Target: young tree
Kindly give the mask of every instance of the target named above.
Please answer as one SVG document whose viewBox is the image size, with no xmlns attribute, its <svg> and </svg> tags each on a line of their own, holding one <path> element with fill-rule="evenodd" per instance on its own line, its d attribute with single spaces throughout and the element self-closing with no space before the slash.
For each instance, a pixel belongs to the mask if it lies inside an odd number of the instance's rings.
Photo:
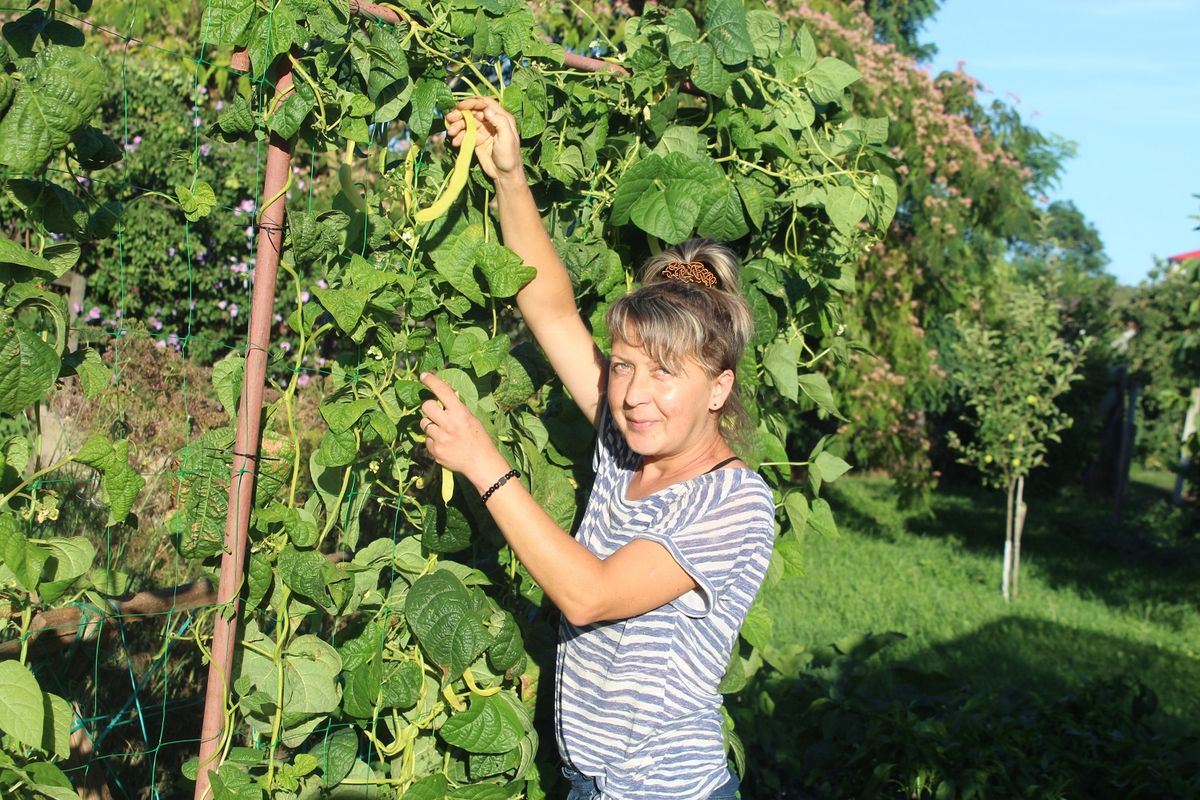
<svg viewBox="0 0 1200 800">
<path fill-rule="evenodd" d="M 960 462 L 975 467 L 985 485 L 1006 490 L 1006 526 L 1001 588 L 1006 601 L 1018 594 L 1021 539 L 1027 508 L 1023 498 L 1026 478 L 1034 468 L 1044 465 L 1048 443 L 1058 441 L 1060 433 L 1071 424 L 1071 418 L 1056 402 L 1077 378 L 1088 340 L 1082 337 L 1070 342 L 1061 335 L 1061 310 L 1053 299 L 1054 292 L 1009 282 L 1001 286 L 995 308 L 986 310 L 978 300 L 969 307 L 974 313 L 957 312 L 951 316 L 957 337 L 950 354 L 948 370 L 969 415 L 965 420 L 974 435 L 968 440 L 951 431 L 949 442 L 960 455 Z"/>
</svg>

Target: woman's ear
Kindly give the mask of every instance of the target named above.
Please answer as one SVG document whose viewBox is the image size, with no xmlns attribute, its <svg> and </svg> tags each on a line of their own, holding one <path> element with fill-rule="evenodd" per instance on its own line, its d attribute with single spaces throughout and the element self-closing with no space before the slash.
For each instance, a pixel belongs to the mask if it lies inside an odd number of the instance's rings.
<svg viewBox="0 0 1200 800">
<path fill-rule="evenodd" d="M 719 411 L 724 405 L 734 385 L 735 377 L 732 370 L 726 369 L 717 376 L 713 382 L 709 406 L 711 411 Z"/>
</svg>

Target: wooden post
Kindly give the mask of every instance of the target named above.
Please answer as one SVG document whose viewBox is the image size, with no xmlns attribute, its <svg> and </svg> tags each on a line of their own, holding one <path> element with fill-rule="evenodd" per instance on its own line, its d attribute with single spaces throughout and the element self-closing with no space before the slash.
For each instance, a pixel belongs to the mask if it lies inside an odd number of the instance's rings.
<svg viewBox="0 0 1200 800">
<path fill-rule="evenodd" d="M 224 722 L 227 696 L 231 686 L 239 607 L 238 596 L 242 587 L 249 526 L 260 449 L 262 408 L 267 356 L 274 310 L 276 279 L 284 233 L 286 185 L 291 161 L 292 142 L 272 136 L 268 147 L 262 196 L 267 204 L 260 213 L 243 386 L 239 406 L 231 472 L 227 518 L 217 595 L 218 611 L 215 618 L 199 752 L 200 765 L 194 795 L 195 800 L 206 800 L 210 787 L 209 771 L 219 766 L 219 748 L 225 738 Z M 276 101 L 293 91 L 290 61 L 283 57 L 277 62 Z"/>
<path fill-rule="evenodd" d="M 84 276 L 70 269 L 54 280 L 52 285 L 68 289 L 68 314 L 69 326 L 67 340 L 68 349 L 72 351 L 76 350 L 78 345 L 78 330 L 76 326 L 78 315 L 77 308 L 81 308 L 85 300 L 87 280 Z"/>
</svg>

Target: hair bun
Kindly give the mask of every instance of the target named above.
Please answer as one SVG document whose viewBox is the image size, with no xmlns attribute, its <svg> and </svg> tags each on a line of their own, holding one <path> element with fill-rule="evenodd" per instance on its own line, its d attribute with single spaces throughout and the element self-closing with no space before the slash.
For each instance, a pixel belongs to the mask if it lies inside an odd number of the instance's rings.
<svg viewBox="0 0 1200 800">
<path fill-rule="evenodd" d="M 721 292 L 740 295 L 740 262 L 737 255 L 728 245 L 710 239 L 694 238 L 666 248 L 660 253 L 647 260 L 642 269 L 642 285 L 650 285 L 661 282 L 675 284 L 695 284 Z"/>
<path fill-rule="evenodd" d="M 672 261 L 666 264 L 661 273 L 663 277 L 686 283 L 699 284 L 709 288 L 715 288 L 718 283 L 718 277 L 701 260 L 686 261 Z"/>
</svg>

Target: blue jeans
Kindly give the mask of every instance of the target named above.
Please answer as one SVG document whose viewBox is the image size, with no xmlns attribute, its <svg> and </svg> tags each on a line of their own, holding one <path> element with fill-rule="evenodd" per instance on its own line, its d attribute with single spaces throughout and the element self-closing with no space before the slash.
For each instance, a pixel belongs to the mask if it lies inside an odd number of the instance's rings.
<svg viewBox="0 0 1200 800">
<path fill-rule="evenodd" d="M 562 770 L 563 775 L 571 782 L 571 789 L 566 800 L 594 800 L 599 797 L 599 791 L 594 780 L 583 775 L 571 767 L 564 766 Z M 728 781 L 708 796 L 708 800 L 737 800 L 740 783 L 739 779 L 731 770 Z"/>
</svg>

